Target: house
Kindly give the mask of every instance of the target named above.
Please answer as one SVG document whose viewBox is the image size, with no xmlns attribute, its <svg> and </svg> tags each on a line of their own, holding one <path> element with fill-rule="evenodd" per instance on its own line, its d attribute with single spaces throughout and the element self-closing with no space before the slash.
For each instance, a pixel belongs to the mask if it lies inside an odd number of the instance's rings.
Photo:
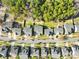
<svg viewBox="0 0 79 59">
<path fill-rule="evenodd" d="M 48 50 L 49 52 L 48 48 L 44 47 L 42 47 L 41 50 L 41 57 L 44 57 L 48 56 Z"/>
<path fill-rule="evenodd" d="M 23 30 L 24 34 L 27 36 L 32 36 L 32 29 L 29 25 L 27 28 L 26 26 Z"/>
<path fill-rule="evenodd" d="M 37 48 L 31 47 L 31 56 L 34 56 L 39 57 L 39 52 L 40 52 L 39 48 Z"/>
<path fill-rule="evenodd" d="M 68 47 L 63 47 L 61 48 L 62 54 L 62 56 L 65 57 L 72 56 L 72 49 Z"/>
<path fill-rule="evenodd" d="M 49 36 L 54 34 L 53 29 L 52 29 L 46 28 L 48 29 L 44 29 L 44 35 L 45 35 Z"/>
<path fill-rule="evenodd" d="M 2 46 L 1 48 L 0 46 L 0 55 L 2 55 L 4 57 L 8 56 L 7 55 L 8 48 L 6 46 Z"/>
<path fill-rule="evenodd" d="M 12 26 L 12 22 L 4 22 L 2 25 L 2 32 L 7 32 L 11 31 Z"/>
<path fill-rule="evenodd" d="M 11 28 L 12 28 L 12 24 L 14 23 L 10 22 L 4 22 L 2 26 L 4 27 Z"/>
<path fill-rule="evenodd" d="M 75 32 L 79 32 L 79 24 L 75 24 Z"/>
<path fill-rule="evenodd" d="M 9 55 L 13 57 L 15 57 L 19 54 L 18 53 L 19 48 L 17 47 L 11 46 Z"/>
<path fill-rule="evenodd" d="M 79 6 L 79 0 L 74 0 L 75 5 L 74 5 L 78 10 Z M 78 15 L 77 14 L 77 16 L 78 16 Z"/>
<path fill-rule="evenodd" d="M 43 27 L 38 25 L 34 25 L 34 35 L 42 35 L 43 33 Z"/>
<path fill-rule="evenodd" d="M 12 28 L 12 32 L 13 32 L 17 35 L 21 35 L 21 28 Z"/>
<path fill-rule="evenodd" d="M 61 56 L 61 48 L 59 47 L 52 47 L 51 50 L 51 54 L 52 58 L 56 58 L 59 59 Z"/>
<path fill-rule="evenodd" d="M 54 28 L 54 34 L 56 35 L 63 34 L 64 30 L 63 32 L 63 27 L 58 27 Z"/>
<path fill-rule="evenodd" d="M 73 57 L 79 57 L 79 46 L 75 45 L 71 47 L 73 52 L 73 54 L 72 52 Z"/>
<path fill-rule="evenodd" d="M 29 49 L 30 48 L 25 47 L 21 47 L 21 51 L 19 53 L 20 59 L 28 59 Z"/>
<path fill-rule="evenodd" d="M 73 25 L 71 24 L 64 24 L 65 34 L 71 34 L 74 29 L 73 30 Z"/>
</svg>

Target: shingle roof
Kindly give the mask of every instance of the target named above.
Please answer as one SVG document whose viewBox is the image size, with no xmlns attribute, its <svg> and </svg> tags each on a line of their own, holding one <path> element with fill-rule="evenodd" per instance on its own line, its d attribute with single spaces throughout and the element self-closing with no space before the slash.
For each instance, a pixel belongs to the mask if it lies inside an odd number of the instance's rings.
<svg viewBox="0 0 79 59">
<path fill-rule="evenodd" d="M 61 54 L 60 48 L 56 47 L 52 47 L 54 48 L 51 48 L 51 54 L 53 58 L 60 58 Z"/>
<path fill-rule="evenodd" d="M 53 35 L 54 31 L 53 33 L 53 29 L 44 29 L 44 35 Z"/>
<path fill-rule="evenodd" d="M 11 30 L 12 26 L 12 22 L 4 22 L 2 26 L 2 31 L 5 32 L 9 32 Z"/>
<path fill-rule="evenodd" d="M 54 28 L 54 34 L 60 35 L 58 34 L 63 34 L 63 28 L 61 27 L 62 28 L 57 27 L 59 28 Z"/>
<path fill-rule="evenodd" d="M 73 52 L 73 54 L 71 54 L 75 57 L 78 57 L 79 55 L 79 46 L 76 45 L 71 47 Z"/>
<path fill-rule="evenodd" d="M 8 56 L 7 55 L 7 51 L 9 49 L 5 47 L 7 46 L 2 46 L 0 50 L 0 54 L 4 57 Z"/>
<path fill-rule="evenodd" d="M 31 47 L 31 56 L 39 56 L 39 50 L 40 49 L 36 48 Z"/>
<path fill-rule="evenodd" d="M 2 26 L 3 27 L 12 28 L 12 22 L 4 22 Z"/>
<path fill-rule="evenodd" d="M 38 35 L 43 34 L 43 27 L 41 26 L 35 25 L 34 27 L 34 31 L 35 35 Z"/>
<path fill-rule="evenodd" d="M 47 56 L 48 52 L 48 50 L 44 47 L 42 47 L 41 50 L 41 55 L 42 57 Z"/>
<path fill-rule="evenodd" d="M 18 53 L 18 47 L 11 46 L 11 49 L 9 54 L 12 56 L 16 57 Z"/>
<path fill-rule="evenodd" d="M 21 52 L 19 53 L 20 59 L 28 59 L 29 49 L 26 47 L 21 47 Z"/>
<path fill-rule="evenodd" d="M 32 36 L 32 28 L 30 27 L 25 27 L 23 30 L 24 34 L 28 36 Z"/>
<path fill-rule="evenodd" d="M 70 52 L 68 47 L 62 47 L 61 51 L 62 49 L 62 53 L 63 57 L 71 55 L 70 56 L 72 55 L 71 51 L 72 53 L 72 49 Z"/>
<path fill-rule="evenodd" d="M 73 25 L 71 24 L 64 24 L 65 34 L 69 34 L 73 32 L 72 31 Z"/>
<path fill-rule="evenodd" d="M 13 32 L 17 35 L 21 35 L 21 28 L 12 28 L 12 32 Z"/>
</svg>

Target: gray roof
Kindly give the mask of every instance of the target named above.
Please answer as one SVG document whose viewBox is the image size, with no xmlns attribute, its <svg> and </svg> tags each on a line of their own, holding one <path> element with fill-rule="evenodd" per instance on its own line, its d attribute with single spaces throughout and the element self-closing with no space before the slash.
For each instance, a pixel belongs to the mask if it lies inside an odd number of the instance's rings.
<svg viewBox="0 0 79 59">
<path fill-rule="evenodd" d="M 12 28 L 12 22 L 4 22 L 2 26 L 3 27 Z"/>
<path fill-rule="evenodd" d="M 70 52 L 68 47 L 62 47 L 61 51 L 62 49 L 62 53 L 63 57 L 67 56 L 71 56 L 72 55 L 72 51 L 71 50 Z"/>
<path fill-rule="evenodd" d="M 7 56 L 7 52 L 8 48 L 5 47 L 7 46 L 2 46 L 0 49 L 0 55 L 3 55 L 1 56 L 6 57 Z"/>
<path fill-rule="evenodd" d="M 76 6 L 74 7 L 79 8 L 79 0 L 74 0 Z"/>
<path fill-rule="evenodd" d="M 37 35 L 43 34 L 43 27 L 38 25 L 35 25 L 34 28 L 34 34 Z"/>
<path fill-rule="evenodd" d="M 10 29 L 6 27 L 2 27 L 2 32 L 6 32 L 4 33 L 9 32 Z"/>
<path fill-rule="evenodd" d="M 30 27 L 25 27 L 23 30 L 24 34 L 28 36 L 32 36 L 32 28 Z"/>
<path fill-rule="evenodd" d="M 17 56 L 18 52 L 18 47 L 11 46 L 11 49 L 9 54 L 12 56 Z"/>
<path fill-rule="evenodd" d="M 64 24 L 65 34 L 71 34 L 72 32 L 73 25 L 71 24 Z"/>
<path fill-rule="evenodd" d="M 63 28 L 61 27 L 62 28 L 58 27 L 56 28 L 54 28 L 54 34 L 59 35 L 59 34 L 63 34 Z"/>
<path fill-rule="evenodd" d="M 79 24 L 75 24 L 75 32 L 79 32 Z"/>
<path fill-rule="evenodd" d="M 44 29 L 44 35 L 45 35 L 49 36 L 47 35 L 53 35 L 53 29 Z"/>
<path fill-rule="evenodd" d="M 18 35 L 21 35 L 21 28 L 12 28 L 12 32 L 14 32 Z"/>
<path fill-rule="evenodd" d="M 53 58 L 60 58 L 61 54 L 60 48 L 56 47 L 52 47 L 51 50 L 51 54 Z"/>
<path fill-rule="evenodd" d="M 11 30 L 12 26 L 12 22 L 4 22 L 2 26 L 2 32 L 9 32 Z"/>
<path fill-rule="evenodd" d="M 19 52 L 20 59 L 28 59 L 28 57 L 29 49 L 25 47 L 22 47 L 21 50 L 20 54 Z"/>
<path fill-rule="evenodd" d="M 73 52 L 72 54 L 74 57 L 78 57 L 79 55 L 79 46 L 75 46 L 77 45 L 71 47 Z"/>
<path fill-rule="evenodd" d="M 43 57 L 48 55 L 47 52 L 48 52 L 46 48 L 42 47 L 41 50 L 41 56 Z"/>
<path fill-rule="evenodd" d="M 39 49 L 37 48 L 31 47 L 31 56 L 39 56 Z"/>
</svg>

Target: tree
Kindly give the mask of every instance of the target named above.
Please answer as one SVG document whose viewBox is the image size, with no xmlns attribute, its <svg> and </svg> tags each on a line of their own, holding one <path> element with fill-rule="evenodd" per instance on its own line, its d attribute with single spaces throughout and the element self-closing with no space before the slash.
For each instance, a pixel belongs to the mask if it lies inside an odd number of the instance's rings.
<svg viewBox="0 0 79 59">
<path fill-rule="evenodd" d="M 61 21 L 64 21 L 64 19 L 68 19 L 70 16 L 74 15 L 76 10 L 74 6 L 74 0 L 8 0 L 10 1 L 6 0 L 2 0 L 2 2 L 4 6 L 8 6 L 10 8 L 9 11 L 9 12 L 15 16 L 13 17 L 17 19 L 17 17 L 21 17 L 19 16 L 24 15 L 24 18 L 28 16 L 34 17 L 33 18 L 34 20 L 38 20 L 49 21 L 59 21 L 57 20 Z"/>
<path fill-rule="evenodd" d="M 59 0 L 61 1 L 57 0 L 46 0 L 41 2 L 44 4 L 40 4 L 40 2 L 36 0 L 34 0 L 34 6 L 32 3 L 33 7 L 32 5 L 33 12 L 32 10 L 34 17 L 35 18 L 39 19 L 40 15 L 42 18 L 43 19 L 46 21 L 49 21 L 56 20 L 54 21 L 58 20 L 62 20 L 67 18 L 71 16 L 75 13 L 75 9 L 73 4 L 73 0 Z M 39 6 L 40 6 L 40 7 L 39 8 Z"/>
<path fill-rule="evenodd" d="M 27 6 L 26 3 L 27 3 L 26 0 L 8 0 L 10 1 L 6 0 L 2 0 L 2 2 L 4 6 L 9 8 L 7 12 L 11 14 L 12 15 L 13 15 L 14 20 L 21 18 L 19 19 L 21 20 L 25 20 L 25 16 L 26 18 L 28 13 L 28 9 L 25 7 Z"/>
</svg>

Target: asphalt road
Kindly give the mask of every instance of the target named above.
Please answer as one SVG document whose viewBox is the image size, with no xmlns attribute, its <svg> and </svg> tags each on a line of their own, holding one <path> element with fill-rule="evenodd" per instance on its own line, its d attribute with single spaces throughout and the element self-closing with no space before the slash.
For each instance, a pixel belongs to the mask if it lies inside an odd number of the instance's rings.
<svg viewBox="0 0 79 59">
<path fill-rule="evenodd" d="M 52 43 L 57 42 L 55 43 L 59 42 L 57 43 L 62 42 L 78 42 L 79 40 L 79 38 L 69 38 L 64 40 L 56 39 L 52 40 L 54 39 L 41 40 L 29 40 L 31 39 L 27 40 L 17 40 L 12 38 L 4 37 L 0 36 L 0 41 L 6 41 L 19 43 Z"/>
</svg>

